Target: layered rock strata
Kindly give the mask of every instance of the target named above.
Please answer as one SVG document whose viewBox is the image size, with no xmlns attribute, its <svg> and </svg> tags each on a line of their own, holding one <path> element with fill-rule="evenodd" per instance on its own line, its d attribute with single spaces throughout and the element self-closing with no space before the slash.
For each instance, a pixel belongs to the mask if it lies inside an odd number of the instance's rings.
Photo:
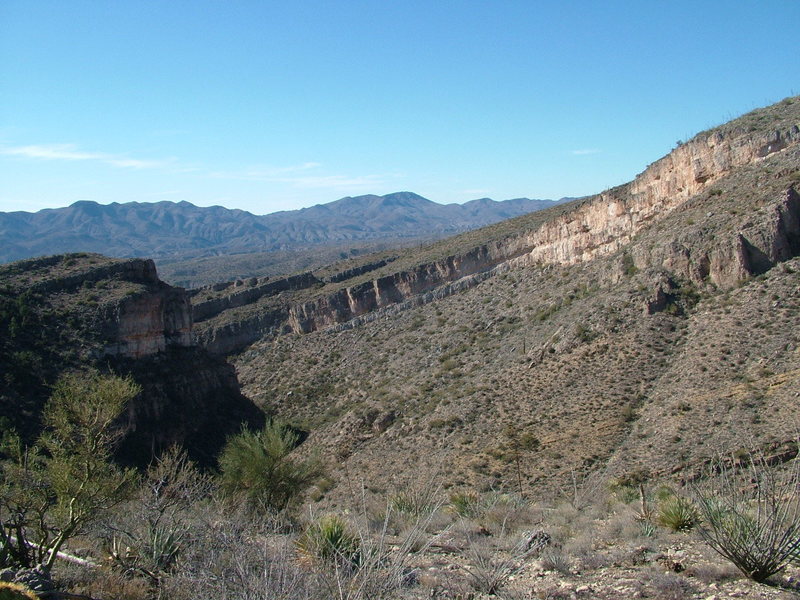
<svg viewBox="0 0 800 600">
<path fill-rule="evenodd" d="M 375 312 L 415 305 L 469 286 L 501 269 L 530 265 L 571 265 L 620 251 L 641 231 L 659 221 L 740 167 L 768 160 L 800 142 L 800 125 L 785 117 L 776 128 L 765 131 L 747 124 L 761 118 L 756 112 L 719 129 L 699 135 L 652 164 L 632 182 L 562 207 L 555 216 L 521 233 L 481 245 L 466 252 L 343 288 L 306 302 L 293 303 L 264 315 L 251 315 L 222 327 L 210 327 L 203 335 L 215 352 L 234 352 L 266 333 L 289 332 L 303 333 L 360 322 Z M 800 219 L 797 190 L 788 188 L 767 217 L 719 241 L 713 249 L 699 252 L 678 244 L 661 251 L 659 259 L 664 268 L 690 280 L 724 286 L 734 285 L 747 275 L 760 273 L 771 265 L 799 253 Z M 653 265 L 652 257 L 633 257 L 634 266 Z"/>
</svg>

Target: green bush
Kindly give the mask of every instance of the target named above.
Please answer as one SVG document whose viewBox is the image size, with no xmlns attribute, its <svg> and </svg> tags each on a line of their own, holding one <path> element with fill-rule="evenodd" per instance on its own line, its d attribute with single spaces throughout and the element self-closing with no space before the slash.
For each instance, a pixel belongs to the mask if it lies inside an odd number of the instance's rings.
<svg viewBox="0 0 800 600">
<path fill-rule="evenodd" d="M 322 517 L 308 526 L 296 542 L 296 546 L 301 558 L 309 562 L 331 566 L 351 568 L 355 568 L 360 565 L 362 558 L 361 546 L 359 538 L 353 534 L 345 521 L 336 515 L 330 515 Z"/>
<path fill-rule="evenodd" d="M 657 517 L 659 523 L 673 531 L 689 531 L 697 524 L 698 518 L 698 513 L 697 509 L 691 500 L 680 496 L 672 496 L 663 500 L 659 505 Z"/>
<path fill-rule="evenodd" d="M 0 464 L 0 566 L 12 565 L 28 567 L 41 563 L 46 570 L 50 569 L 59 551 L 67 540 L 81 533 L 84 528 L 127 496 L 135 477 L 133 470 L 122 470 L 112 462 L 112 450 L 121 433 L 114 425 L 126 403 L 137 395 L 141 388 L 130 379 L 90 372 L 63 376 L 56 384 L 42 415 L 46 430 L 33 447 L 25 447 L 13 432 L 5 432 L 2 451 L 10 458 Z"/>
<path fill-rule="evenodd" d="M 245 429 L 228 440 L 219 458 L 222 491 L 229 497 L 243 500 L 250 509 L 260 512 L 283 509 L 299 498 L 302 492 L 323 474 L 317 459 L 304 459 L 290 457 L 292 450 L 298 445 L 299 436 L 287 427 L 275 421 L 270 421 L 262 431 L 254 432 Z"/>
</svg>

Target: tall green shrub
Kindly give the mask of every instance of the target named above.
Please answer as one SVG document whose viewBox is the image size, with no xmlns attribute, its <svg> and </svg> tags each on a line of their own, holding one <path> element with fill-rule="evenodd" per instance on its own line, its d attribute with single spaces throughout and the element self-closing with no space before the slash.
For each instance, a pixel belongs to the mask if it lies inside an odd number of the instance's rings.
<svg viewBox="0 0 800 600">
<path fill-rule="evenodd" d="M 227 496 L 243 499 L 251 509 L 258 511 L 282 509 L 289 505 L 322 474 L 319 462 L 315 459 L 302 459 L 291 456 L 292 451 L 298 444 L 299 436 L 284 425 L 272 420 L 262 431 L 254 432 L 244 429 L 229 439 L 220 455 L 221 487 Z"/>
</svg>

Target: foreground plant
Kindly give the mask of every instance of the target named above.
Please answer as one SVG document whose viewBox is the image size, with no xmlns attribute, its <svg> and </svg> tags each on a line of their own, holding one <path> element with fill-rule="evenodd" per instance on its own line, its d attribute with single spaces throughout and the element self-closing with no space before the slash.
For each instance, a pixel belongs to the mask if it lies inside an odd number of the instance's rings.
<svg viewBox="0 0 800 600">
<path fill-rule="evenodd" d="M 139 393 L 140 389 L 131 379 L 96 373 L 64 375 L 57 383 L 43 413 L 46 430 L 33 446 L 27 448 L 13 432 L 5 437 L 3 451 L 11 458 L 0 465 L 0 566 L 30 567 L 41 563 L 48 572 L 63 545 L 106 511 L 126 497 L 135 478 L 133 470 L 121 470 L 111 460 L 112 448 L 120 433 L 114 424 L 126 404 Z"/>
<path fill-rule="evenodd" d="M 147 472 L 129 510 L 120 513 L 110 526 L 113 534 L 109 541 L 109 554 L 115 565 L 127 574 L 142 573 L 158 584 L 163 574 L 173 571 L 181 554 L 191 542 L 191 522 L 193 505 L 201 501 L 210 494 L 212 487 L 211 478 L 200 473 L 184 451 L 176 447 L 172 447 L 154 461 Z"/>
<path fill-rule="evenodd" d="M 31 590 L 22 584 L 7 582 L 0 582 L 0 600 L 38 600 L 37 595 Z"/>
<path fill-rule="evenodd" d="M 309 525 L 296 543 L 299 554 L 307 561 L 343 567 L 349 570 L 358 567 L 362 558 L 360 539 L 350 529 L 347 523 L 337 515 L 328 515 L 320 518 Z"/>
<path fill-rule="evenodd" d="M 301 459 L 290 456 L 291 452 L 299 443 L 299 436 L 284 425 L 272 420 L 262 431 L 254 432 L 245 429 L 228 440 L 219 459 L 222 489 L 229 497 L 242 500 L 253 510 L 263 512 L 285 508 L 322 475 L 320 464 L 314 459 Z"/>
<path fill-rule="evenodd" d="M 764 458 L 750 455 L 740 474 L 731 462 L 719 461 L 714 469 L 719 472 L 717 476 L 709 478 L 705 487 L 696 487 L 695 491 L 702 521 L 698 529 L 705 541 L 718 553 L 729 560 L 746 576 L 761 583 L 782 569 L 800 553 L 800 461 L 793 459 L 786 473 L 770 468 Z"/>
</svg>

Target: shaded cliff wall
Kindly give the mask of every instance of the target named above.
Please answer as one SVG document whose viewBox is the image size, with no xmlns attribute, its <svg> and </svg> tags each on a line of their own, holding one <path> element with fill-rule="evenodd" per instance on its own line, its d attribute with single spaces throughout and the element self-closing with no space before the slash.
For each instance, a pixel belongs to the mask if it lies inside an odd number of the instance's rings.
<svg viewBox="0 0 800 600">
<path fill-rule="evenodd" d="M 120 420 L 123 436 L 117 452 L 121 461 L 145 467 L 155 454 L 173 444 L 184 445 L 201 464 L 211 465 L 226 436 L 238 431 L 243 423 L 255 428 L 264 425 L 264 414 L 242 394 L 232 365 L 213 357 L 192 340 L 192 311 L 186 291 L 159 281 L 153 261 L 108 259 L 99 255 L 77 254 L 11 263 L 0 268 L 0 294 L 10 297 L 24 296 L 27 322 L 16 336 L 6 335 L 0 341 L 0 371 L 14 367 L 15 381 L 0 390 L 0 414 L 32 441 L 41 431 L 40 414 L 54 383 L 63 371 L 94 369 L 131 376 L 142 386 L 143 392 L 130 402 Z M 20 365 L 17 356 L 26 357 Z"/>
<path fill-rule="evenodd" d="M 220 323 L 209 321 L 200 324 L 206 326 L 195 330 L 195 338 L 199 344 L 209 352 L 217 356 L 224 356 L 237 351 L 266 335 L 271 335 L 287 332 L 286 325 L 288 314 L 288 307 L 284 306 L 278 309 L 266 309 Z"/>
<path fill-rule="evenodd" d="M 228 436 L 238 432 L 243 424 L 253 429 L 262 428 L 265 422 L 265 415 L 251 400 L 242 394 L 234 368 L 223 359 L 214 357 L 202 348 L 170 347 L 164 352 L 139 359 L 121 358 L 113 363 L 114 371 L 131 374 L 142 387 L 143 393 L 128 405 L 121 424 L 125 434 L 117 455 L 122 462 L 133 465 L 147 465 L 151 459 L 174 444 L 185 448 L 192 459 L 202 466 L 212 467 Z"/>
</svg>

